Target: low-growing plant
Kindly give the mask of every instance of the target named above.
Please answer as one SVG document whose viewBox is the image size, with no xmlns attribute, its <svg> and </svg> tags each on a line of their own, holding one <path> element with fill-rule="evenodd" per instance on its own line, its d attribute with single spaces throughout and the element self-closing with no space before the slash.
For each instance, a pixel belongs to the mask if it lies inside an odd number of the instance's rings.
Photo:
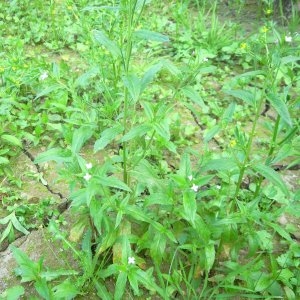
<svg viewBox="0 0 300 300">
<path fill-rule="evenodd" d="M 35 163 L 40 164 L 52 160 L 60 164 L 59 177 L 68 181 L 70 188 L 70 208 L 74 221 L 68 235 L 54 220 L 49 223 L 49 231 L 71 251 L 78 262 L 78 270 L 46 271 L 41 261 L 34 262 L 18 249 L 12 248 L 19 266 L 17 272 L 24 282 L 32 281 L 40 297 L 44 299 L 71 299 L 80 295 L 87 297 L 92 290 L 102 299 L 124 299 L 136 297 L 167 299 L 284 298 L 295 299 L 299 293 L 299 248 L 294 238 L 295 230 L 292 226 L 283 226 L 277 220 L 288 214 L 299 219 L 299 191 L 289 188 L 278 171 L 299 165 L 299 121 L 295 112 L 299 105 L 299 99 L 296 92 L 299 87 L 299 49 L 295 46 L 299 38 L 296 34 L 281 32 L 274 23 L 267 21 L 259 32 L 229 49 L 232 36 L 218 22 L 216 1 L 210 12 L 212 23 L 210 28 L 199 20 L 182 18 L 190 11 L 190 1 L 174 3 L 176 8 L 175 21 L 187 28 L 186 36 L 182 36 L 179 27 L 172 32 L 175 45 L 181 52 L 179 40 L 188 48 L 171 60 L 159 57 L 151 50 L 173 42 L 167 35 L 149 30 L 143 13 L 151 9 L 152 1 L 136 0 L 123 0 L 107 6 L 92 3 L 81 10 L 72 1 L 71 10 L 83 29 L 90 33 L 86 55 L 87 67 L 83 74 L 68 76 L 68 68 L 60 72 L 60 64 L 53 64 L 52 70 L 40 71 L 40 82 L 30 85 L 38 92 L 33 101 L 38 101 L 37 113 L 43 111 L 58 117 L 49 124 L 61 141 L 36 157 Z M 207 96 L 203 90 L 208 76 L 229 75 L 220 69 L 226 55 L 247 65 L 248 71 L 231 77 L 220 91 Z M 22 231 L 14 212 L 0 222 Z M 194 22 L 206 29 L 196 41 L 192 31 Z M 93 144 L 93 158 L 85 156 L 85 146 Z M 8 290 L 8 294 L 23 295 L 22 287 Z M 92 21 L 97 13 L 102 22 L 85 21 L 90 15 Z M 63 276 L 68 277 L 60 283 L 54 281 Z M 245 116 L 250 118 L 249 122 L 241 121 Z M 1 239 L 8 237 L 7 228 Z M 41 126 L 41 136 L 47 130 Z"/>
</svg>

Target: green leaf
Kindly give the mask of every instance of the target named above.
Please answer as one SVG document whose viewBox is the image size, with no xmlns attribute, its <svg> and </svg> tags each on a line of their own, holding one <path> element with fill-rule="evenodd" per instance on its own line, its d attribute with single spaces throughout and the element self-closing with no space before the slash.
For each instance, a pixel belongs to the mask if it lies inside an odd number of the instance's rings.
<svg viewBox="0 0 300 300">
<path fill-rule="evenodd" d="M 206 113 L 208 112 L 208 108 L 201 97 L 198 92 L 195 91 L 193 87 L 189 86 L 185 86 L 187 87 L 182 88 L 182 91 L 185 96 L 191 100 L 196 104 L 202 109 L 204 113 Z"/>
<path fill-rule="evenodd" d="M 69 270 L 62 269 L 58 270 L 50 270 L 41 272 L 40 277 L 45 279 L 47 281 L 51 281 L 58 278 L 62 276 L 74 276 L 78 274 L 79 272 L 73 270 Z"/>
<path fill-rule="evenodd" d="M 147 101 L 141 101 L 138 103 L 140 103 L 144 110 L 146 117 L 150 120 L 148 121 L 152 121 L 154 118 L 154 112 L 153 105 Z"/>
<path fill-rule="evenodd" d="M 168 59 L 165 59 L 161 60 L 162 65 L 163 63 L 163 68 L 167 70 L 168 72 L 174 76 L 178 77 L 181 73 L 180 69 L 173 63 L 169 60 Z"/>
<path fill-rule="evenodd" d="M 44 279 L 39 279 L 35 282 L 34 286 L 37 291 L 39 294 L 39 295 L 43 297 L 43 299 L 47 300 L 51 300 L 53 299 L 52 294 L 52 292 L 47 284 L 46 280 Z"/>
<path fill-rule="evenodd" d="M 61 299 L 70 300 L 80 293 L 80 291 L 79 291 L 74 283 L 75 282 L 71 282 L 70 279 L 68 279 L 57 285 L 52 289 L 53 293 L 53 299 Z"/>
<path fill-rule="evenodd" d="M 261 292 L 265 290 L 271 285 L 274 280 L 272 277 L 266 274 L 262 274 L 258 281 L 257 282 L 255 287 L 255 291 L 257 292 Z"/>
<path fill-rule="evenodd" d="M 21 297 L 20 296 L 24 295 L 24 288 L 21 286 L 17 285 L 10 288 L 5 291 L 5 295 L 0 295 L 0 299 L 2 299 L 2 297 L 5 297 L 6 300 L 17 300 Z"/>
<path fill-rule="evenodd" d="M 140 83 L 140 88 L 141 92 L 145 90 L 145 89 L 153 80 L 156 74 L 162 69 L 163 65 L 162 63 L 158 63 L 149 68 L 145 73 Z"/>
<path fill-rule="evenodd" d="M 201 176 L 200 178 L 196 178 L 195 181 L 196 184 L 200 187 L 207 184 L 210 181 L 216 176 L 212 175 L 207 175 L 205 176 Z"/>
<path fill-rule="evenodd" d="M 15 229 L 16 229 L 21 232 L 25 235 L 29 234 L 29 231 L 26 230 L 26 228 L 24 228 L 18 220 L 15 215 L 15 212 L 12 216 L 11 221 Z"/>
<path fill-rule="evenodd" d="M 255 77 L 259 75 L 261 75 L 265 76 L 267 74 L 263 71 L 261 70 L 255 70 L 257 71 L 252 71 L 246 72 L 242 74 L 235 77 L 233 78 L 237 79 L 247 77 Z"/>
<path fill-rule="evenodd" d="M 128 278 L 130 285 L 132 288 L 135 296 L 140 294 L 138 283 L 138 282 L 135 270 L 130 270 L 128 274 Z"/>
<path fill-rule="evenodd" d="M 170 135 L 169 124 L 167 119 L 163 119 L 165 120 L 162 120 L 158 123 L 156 123 L 153 125 L 154 129 L 160 137 L 161 136 L 165 141 L 169 141 L 170 139 Z"/>
<path fill-rule="evenodd" d="M 85 87 L 90 83 L 91 79 L 95 77 L 95 76 L 99 74 L 99 68 L 97 67 L 92 67 L 92 68 L 88 70 L 88 71 L 84 73 L 76 79 L 75 84 L 76 86 Z"/>
<path fill-rule="evenodd" d="M 253 169 L 254 170 L 259 173 L 268 180 L 280 189 L 287 197 L 289 196 L 289 192 L 286 186 L 279 174 L 271 168 L 263 164 L 258 163 L 252 167 Z"/>
<path fill-rule="evenodd" d="M 235 161 L 233 159 L 229 158 L 222 158 L 218 159 L 213 159 L 209 161 L 202 167 L 202 171 L 208 171 L 212 170 L 221 171 L 234 171 L 237 169 L 237 165 Z"/>
<path fill-rule="evenodd" d="M 288 108 L 286 104 L 281 98 L 278 94 L 269 93 L 268 95 L 267 93 L 267 98 L 269 101 L 271 105 L 277 112 L 282 119 L 291 127 L 292 125 L 292 120 L 289 113 Z"/>
<path fill-rule="evenodd" d="M 116 124 L 116 125 L 110 128 L 105 129 L 101 134 L 101 135 L 100 139 L 97 140 L 94 145 L 94 152 L 96 152 L 103 149 L 112 141 L 113 141 L 116 136 L 122 133 L 123 129 L 123 126 L 120 124 Z"/>
<path fill-rule="evenodd" d="M 122 55 L 122 53 L 120 49 L 116 43 L 108 38 L 106 34 L 102 31 L 98 30 L 94 30 L 93 33 L 95 40 L 103 46 L 115 57 L 121 57 Z"/>
<path fill-rule="evenodd" d="M 206 262 L 205 267 L 207 272 L 208 272 L 212 269 L 215 259 L 215 248 L 213 244 L 207 244 L 209 245 L 205 246 L 205 254 Z"/>
<path fill-rule="evenodd" d="M 41 264 L 33 261 L 28 257 L 26 253 L 23 252 L 19 249 L 12 245 L 11 244 L 10 248 L 19 266 L 16 270 L 17 275 L 21 276 L 22 278 L 21 282 L 27 282 L 37 280 L 41 268 Z"/>
<path fill-rule="evenodd" d="M 131 128 L 131 130 L 123 136 L 119 142 L 124 142 L 128 141 L 137 137 L 140 137 L 146 134 L 146 133 L 152 129 L 152 125 L 148 124 L 142 124 L 135 127 Z"/>
<path fill-rule="evenodd" d="M 163 257 L 165 253 L 166 247 L 166 237 L 165 235 L 160 233 L 161 232 L 156 232 L 151 242 L 150 251 L 151 256 L 152 258 L 157 264 L 161 264 Z"/>
<path fill-rule="evenodd" d="M 131 192 L 131 189 L 122 181 L 115 177 L 111 176 L 107 177 L 103 176 L 95 176 L 95 177 L 99 182 L 100 185 L 116 188 L 130 192 Z"/>
<path fill-rule="evenodd" d="M 233 120 L 232 119 L 232 118 L 234 114 L 235 110 L 236 104 L 235 102 L 231 102 L 227 108 L 225 110 L 222 115 L 221 120 L 222 118 L 222 123 L 225 123 L 226 125 Z"/>
<path fill-rule="evenodd" d="M 300 60 L 300 57 L 298 56 L 287 56 L 282 58 L 281 59 L 281 65 L 284 65 L 290 63 L 296 62 Z"/>
<path fill-rule="evenodd" d="M 3 164 L 9 164 L 10 161 L 5 157 L 0 156 L 0 165 Z"/>
<path fill-rule="evenodd" d="M 169 37 L 165 35 L 155 32 L 148 30 L 144 30 L 143 29 L 135 31 L 134 35 L 139 38 L 141 39 L 154 41 L 159 42 L 169 42 Z"/>
<path fill-rule="evenodd" d="M 114 300 L 120 300 L 124 299 L 123 296 L 125 292 L 125 289 L 127 281 L 127 275 L 126 273 L 121 271 L 118 276 L 116 283 L 115 291 L 114 296 Z"/>
<path fill-rule="evenodd" d="M 133 75 L 128 75 L 123 77 L 123 81 L 125 86 L 128 90 L 130 95 L 131 95 L 133 101 L 136 102 L 140 96 L 141 90 L 142 84 L 141 86 L 141 81 L 137 76 Z"/>
<path fill-rule="evenodd" d="M 12 224 L 10 221 L 6 228 L 2 233 L 1 235 L 0 244 L 4 241 L 3 240 L 9 236 L 11 231 L 13 228 Z"/>
<path fill-rule="evenodd" d="M 55 85 L 48 86 L 40 92 L 37 95 L 34 100 L 35 100 L 43 96 L 50 94 L 51 92 L 62 88 L 62 86 L 58 84 L 53 84 Z"/>
<path fill-rule="evenodd" d="M 38 155 L 35 159 L 34 163 L 38 164 L 39 163 L 47 162 L 48 161 L 52 161 L 52 160 L 58 163 L 65 162 L 72 162 L 71 152 L 68 150 L 66 150 L 58 148 L 52 148 Z"/>
<path fill-rule="evenodd" d="M 229 95 L 242 100 L 248 104 L 250 105 L 254 105 L 256 101 L 255 95 L 250 91 L 246 90 L 224 90 L 223 92 Z"/>
<path fill-rule="evenodd" d="M 195 220 L 197 208 L 196 198 L 195 197 L 195 193 L 191 191 L 185 191 L 183 194 L 183 199 L 184 215 L 187 221 L 189 221 L 194 227 L 195 223 Z"/>
<path fill-rule="evenodd" d="M 213 126 L 210 130 L 205 133 L 204 138 L 204 142 L 207 143 L 217 134 L 218 134 L 218 133 L 221 129 L 220 125 L 217 125 Z"/>
<path fill-rule="evenodd" d="M 278 225 L 278 224 L 270 222 L 266 222 L 266 224 L 273 228 L 279 235 L 288 241 L 293 242 L 293 240 L 289 234 L 283 227 Z"/>
<path fill-rule="evenodd" d="M 191 160 L 189 155 L 188 153 L 184 153 L 181 158 L 180 163 L 178 174 L 186 178 L 192 174 Z"/>
<path fill-rule="evenodd" d="M 17 137 L 10 135 L 6 134 L 2 134 L 4 135 L 1 135 L 1 139 L 11 144 L 12 145 L 20 147 L 22 147 L 22 143 Z"/>
<path fill-rule="evenodd" d="M 72 139 L 71 152 L 72 150 L 73 154 L 78 153 L 81 149 L 86 141 L 90 139 L 94 132 L 94 130 L 89 126 L 83 126 L 78 129 L 74 130 L 73 136 Z"/>
<path fill-rule="evenodd" d="M 105 286 L 100 280 L 95 280 L 97 279 L 93 278 L 93 283 L 96 288 L 97 292 L 97 297 L 98 295 L 100 299 L 105 300 L 111 300 L 113 299 L 111 293 L 109 292 L 108 291 Z"/>
</svg>

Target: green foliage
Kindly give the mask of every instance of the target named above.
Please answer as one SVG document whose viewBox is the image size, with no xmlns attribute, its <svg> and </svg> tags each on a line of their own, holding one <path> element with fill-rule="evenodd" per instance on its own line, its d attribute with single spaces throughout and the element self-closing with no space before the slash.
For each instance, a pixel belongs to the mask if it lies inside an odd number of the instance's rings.
<svg viewBox="0 0 300 300">
<path fill-rule="evenodd" d="M 297 230 L 290 220 L 299 220 L 299 193 L 296 183 L 292 188 L 287 184 L 284 169 L 295 167 L 299 164 L 299 62 L 298 35 L 276 25 L 266 12 L 262 19 L 263 26 L 246 34 L 241 23 L 221 21 L 222 2 L 180 1 L 161 2 L 138 0 L 106 1 L 15 1 L 6 2 L 0 9 L 0 26 L 6 37 L 0 52 L 0 92 L 3 100 L 0 104 L 0 165 L 3 176 L 13 169 L 12 158 L 17 158 L 21 149 L 30 145 L 47 148 L 36 155 L 34 162 L 39 166 L 53 160 L 58 167 L 59 179 L 69 184 L 70 213 L 72 217 L 70 232 L 59 226 L 59 220 L 51 220 L 47 226 L 50 233 L 74 254 L 79 270 L 48 270 L 41 259 L 36 263 L 19 249 L 11 247 L 18 264 L 17 272 L 23 282 L 32 282 L 41 299 L 73 299 L 80 295 L 87 298 L 93 293 L 101 299 L 150 298 L 170 299 L 279 298 L 295 299 L 299 293 L 299 252 Z M 3 205 L 0 221 L 0 242 L 14 239 L 15 231 L 25 234 L 38 225 L 25 218 L 49 218 L 55 211 L 47 209 L 49 202 L 43 201 L 38 205 L 18 204 L 19 198 L 7 195 L 12 189 L 2 189 L 0 194 Z M 24 294 L 24 288 L 17 286 L 7 290 L 1 297 L 16 299 Z M 246 7 L 241 1 L 230 1 L 229 7 L 238 7 L 240 15 Z M 266 11 L 274 6 L 270 1 L 263 1 Z"/>
</svg>

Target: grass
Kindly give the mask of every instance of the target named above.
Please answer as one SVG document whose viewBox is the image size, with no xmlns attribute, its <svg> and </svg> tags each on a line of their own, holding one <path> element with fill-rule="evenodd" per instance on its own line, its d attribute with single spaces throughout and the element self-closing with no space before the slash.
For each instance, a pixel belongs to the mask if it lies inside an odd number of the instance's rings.
<svg viewBox="0 0 300 300">
<path fill-rule="evenodd" d="M 295 9 L 290 23 L 282 25 L 272 15 L 276 4 L 269 0 L 253 5 L 255 26 L 248 28 L 240 20 L 253 13 L 244 1 L 230 1 L 228 8 L 218 1 L 172 1 L 165 3 L 132 0 L 110 1 L 52 1 L 46 4 L 40 0 L 28 1 L 9 1 L 0 8 L 2 40 L 0 63 L 1 82 L 0 130 L 1 198 L 1 242 L 12 242 L 19 234 L 26 234 L 43 224 L 53 238 L 59 240 L 79 264 L 76 270 L 55 270 L 40 261 L 33 261 L 18 248 L 10 246 L 19 266 L 15 274 L 24 282 L 32 282 L 36 292 L 31 299 L 71 299 L 96 295 L 100 299 L 295 299 L 300 294 L 299 249 L 299 169 L 299 35 L 296 31 L 298 19 Z M 43 166 L 51 161 L 57 164 L 57 179 L 69 185 L 68 200 L 72 220 L 63 220 L 52 199 L 41 199 L 32 206 L 22 199 L 23 179 L 31 176 L 51 193 L 54 182 L 45 182 Z M 28 172 L 21 179 L 14 171 L 14 163 L 23 151 L 36 166 L 35 175 Z M 1 295 L 2 299 L 18 299 L 27 292 L 24 284 L 11 287 Z M 292 185 L 287 184 L 288 174 L 295 176 Z M 32 147 L 39 150 L 37 155 L 31 156 Z M 70 231 L 64 225 L 68 221 Z"/>
</svg>

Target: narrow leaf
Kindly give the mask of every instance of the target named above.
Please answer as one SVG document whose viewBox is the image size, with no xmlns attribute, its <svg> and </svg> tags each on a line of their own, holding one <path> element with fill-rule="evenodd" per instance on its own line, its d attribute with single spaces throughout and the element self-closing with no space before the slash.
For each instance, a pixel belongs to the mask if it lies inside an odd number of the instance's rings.
<svg viewBox="0 0 300 300">
<path fill-rule="evenodd" d="M 236 169 L 237 168 L 237 164 L 236 163 L 233 159 L 227 158 L 222 158 L 218 159 L 215 159 L 211 160 L 202 167 L 202 171 L 214 170 L 219 171 L 232 171 Z"/>
<path fill-rule="evenodd" d="M 275 186 L 279 187 L 282 192 L 287 196 L 289 196 L 289 192 L 286 186 L 279 174 L 271 168 L 263 164 L 257 164 L 253 166 L 253 169 L 259 173 L 264 177 L 275 185 Z"/>
<path fill-rule="evenodd" d="M 153 128 L 152 127 L 150 124 L 143 124 L 132 128 L 130 131 L 121 138 L 120 142 L 125 142 L 130 140 L 136 137 L 140 137 L 144 135 Z"/>
<path fill-rule="evenodd" d="M 95 176 L 95 178 L 99 180 L 99 184 L 110 187 L 116 188 L 130 192 L 131 192 L 131 189 L 122 181 L 117 178 L 112 176 L 108 177 L 100 176 Z"/>
<path fill-rule="evenodd" d="M 186 219 L 194 226 L 195 219 L 197 208 L 197 206 L 194 192 L 187 191 L 183 193 L 183 204 L 185 216 Z"/>
<path fill-rule="evenodd" d="M 71 153 L 70 151 L 57 148 L 52 148 L 38 155 L 35 160 L 34 163 L 41 163 L 49 161 L 56 161 L 57 163 L 64 162 L 71 162 L 72 160 Z"/>
<path fill-rule="evenodd" d="M 16 137 L 11 135 L 5 134 L 4 133 L 1 137 L 1 139 L 11 144 L 12 145 L 20 147 L 22 147 L 22 142 Z"/>
<path fill-rule="evenodd" d="M 291 127 L 292 125 L 292 120 L 289 113 L 287 105 L 281 98 L 280 95 L 271 93 L 267 95 L 267 99 L 268 99 L 271 105 L 277 112 L 282 119 Z"/>
<path fill-rule="evenodd" d="M 90 139 L 94 132 L 94 130 L 89 126 L 83 126 L 78 129 L 74 130 L 72 141 L 71 150 L 73 153 L 74 154 L 79 152 L 84 144 L 88 139 Z"/>
<path fill-rule="evenodd" d="M 141 81 L 141 92 L 152 82 L 155 76 L 162 68 L 162 63 L 158 63 L 148 69 L 144 75 Z"/>
<path fill-rule="evenodd" d="M 115 300 L 119 300 L 123 299 L 123 296 L 125 292 L 125 289 L 127 281 L 127 275 L 126 273 L 121 271 L 118 276 L 116 283 L 114 298 Z"/>
<path fill-rule="evenodd" d="M 104 130 L 101 134 L 101 135 L 100 139 L 97 140 L 94 145 L 94 152 L 96 152 L 105 148 L 109 143 L 113 141 L 115 137 L 121 133 L 122 133 L 123 129 L 123 126 L 120 124 L 118 124 L 110 128 Z"/>
<path fill-rule="evenodd" d="M 223 92 L 229 95 L 244 101 L 245 102 L 250 105 L 254 105 L 256 101 L 255 96 L 251 91 L 245 90 L 224 90 Z"/>
<path fill-rule="evenodd" d="M 14 214 L 11 219 L 12 225 L 13 223 L 14 228 L 26 235 L 29 234 L 29 231 L 26 230 L 18 220 L 15 215 L 16 214 Z"/>
<path fill-rule="evenodd" d="M 128 90 L 134 102 L 136 102 L 138 99 L 140 95 L 141 91 L 141 81 L 137 76 L 133 75 L 127 75 L 129 76 L 124 76 L 123 81 L 125 86 Z"/>
<path fill-rule="evenodd" d="M 155 32 L 148 30 L 136 30 L 134 34 L 135 36 L 141 39 L 154 41 L 159 42 L 169 42 L 169 37 L 165 35 Z"/>
<path fill-rule="evenodd" d="M 62 86 L 58 84 L 53 84 L 55 85 L 48 86 L 36 95 L 35 99 L 33 100 L 35 100 L 43 96 L 45 96 L 51 93 L 51 92 L 62 88 Z"/>
<path fill-rule="evenodd" d="M 5 157 L 0 156 L 0 165 L 3 164 L 9 164 L 10 161 Z"/>
<path fill-rule="evenodd" d="M 106 34 L 102 31 L 98 30 L 94 30 L 93 33 L 95 40 L 107 49 L 114 57 L 118 57 L 122 56 L 122 53 L 120 49 L 116 43 L 108 38 Z"/>
<path fill-rule="evenodd" d="M 204 113 L 206 113 L 208 112 L 208 108 L 199 94 L 191 86 L 187 86 L 182 89 L 183 94 L 191 100 L 196 104 L 200 106 Z"/>
</svg>

